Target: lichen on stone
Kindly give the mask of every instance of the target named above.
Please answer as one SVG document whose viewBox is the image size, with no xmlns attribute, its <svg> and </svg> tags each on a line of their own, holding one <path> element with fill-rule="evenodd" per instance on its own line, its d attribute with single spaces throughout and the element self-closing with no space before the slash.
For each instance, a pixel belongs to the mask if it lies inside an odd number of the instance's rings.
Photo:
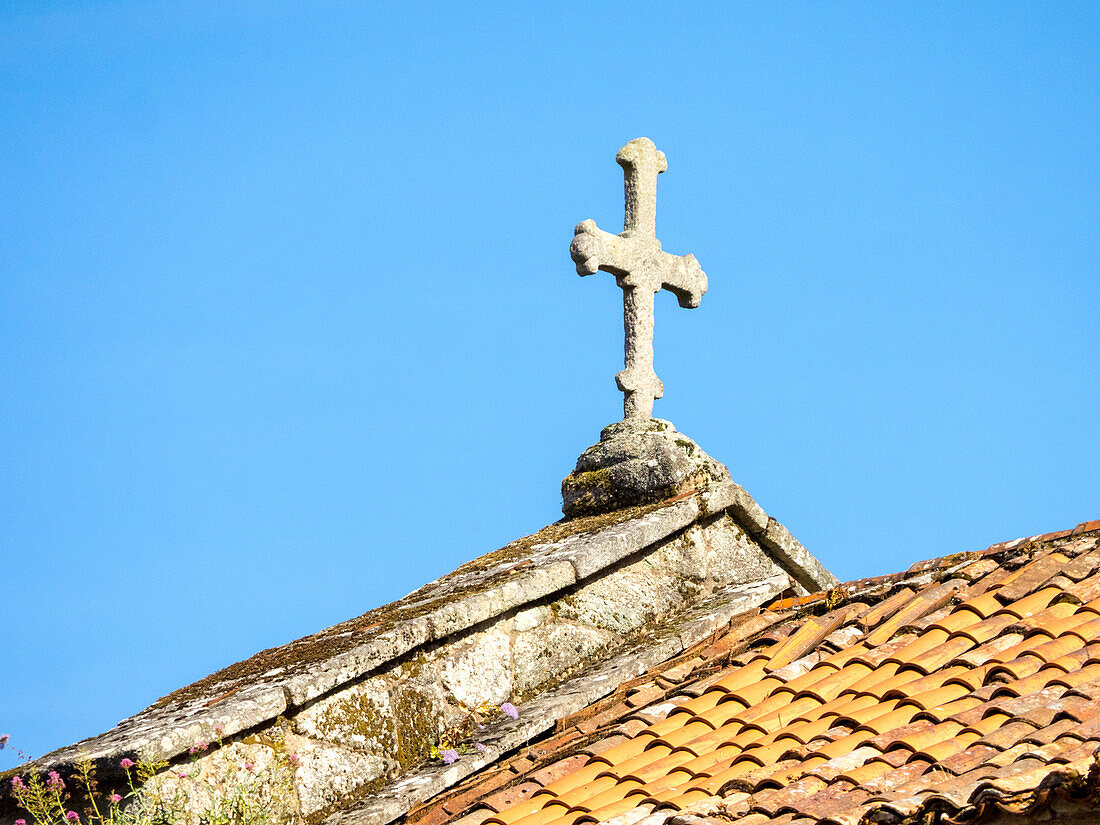
<svg viewBox="0 0 1100 825">
<path fill-rule="evenodd" d="M 671 423 L 655 419 L 645 420 L 628 419 L 604 428 L 598 443 L 586 449 L 578 459 L 573 473 L 562 481 L 563 512 L 567 518 L 591 515 L 664 500 L 703 488 L 713 482 L 727 482 L 731 479 L 728 470 L 700 449 L 694 441 L 678 433 Z"/>
</svg>

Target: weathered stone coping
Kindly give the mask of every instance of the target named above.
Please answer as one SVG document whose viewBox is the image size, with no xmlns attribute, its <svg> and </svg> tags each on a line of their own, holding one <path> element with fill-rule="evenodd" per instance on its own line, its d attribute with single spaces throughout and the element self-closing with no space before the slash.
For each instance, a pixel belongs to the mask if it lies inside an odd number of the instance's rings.
<svg viewBox="0 0 1100 825">
<path fill-rule="evenodd" d="M 398 601 L 289 644 L 265 651 L 173 693 L 103 734 L 46 755 L 36 762 L 43 766 L 71 765 L 81 757 L 114 762 L 124 756 L 149 762 L 169 761 L 185 755 L 192 746 L 219 738 L 227 739 L 255 730 L 426 645 L 437 642 L 579 583 L 704 518 L 724 511 L 774 557 L 790 578 L 808 592 L 832 587 L 838 582 L 781 524 L 770 518 L 742 487 L 725 482 L 668 502 L 598 516 L 558 523 L 464 565 Z"/>
<path fill-rule="evenodd" d="M 732 618 L 764 603 L 788 587 L 789 581 L 786 575 L 777 575 L 761 581 L 727 588 L 717 592 L 659 631 L 656 635 L 609 659 L 592 670 L 524 704 L 519 718 L 494 725 L 480 738 L 486 752 L 465 754 L 451 765 L 431 765 L 411 773 L 351 809 L 335 813 L 324 820 L 324 825 L 386 825 L 406 813 L 414 807 L 553 728 L 557 721 L 578 711 L 615 691 L 619 685 L 674 657 L 730 622 Z"/>
</svg>

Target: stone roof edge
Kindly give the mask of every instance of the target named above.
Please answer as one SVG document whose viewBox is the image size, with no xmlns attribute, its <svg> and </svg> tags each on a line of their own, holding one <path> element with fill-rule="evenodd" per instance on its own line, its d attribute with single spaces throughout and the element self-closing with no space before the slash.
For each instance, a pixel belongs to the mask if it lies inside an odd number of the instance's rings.
<svg viewBox="0 0 1100 825">
<path fill-rule="evenodd" d="M 269 723 L 297 707 L 332 692 L 425 645 L 438 642 L 587 579 L 704 518 L 727 512 L 749 535 L 768 551 L 795 583 L 808 592 L 830 589 L 840 582 L 781 524 L 773 518 L 738 484 L 725 481 L 671 500 L 654 510 L 631 519 L 528 548 L 527 557 L 509 566 L 509 575 L 486 588 L 455 598 L 424 614 L 403 619 L 362 644 L 311 664 L 305 671 L 280 680 L 222 687 L 178 706 L 158 708 L 156 704 L 123 721 L 112 730 L 43 756 L 34 763 L 42 767 L 73 763 L 80 758 L 102 759 L 126 756 L 152 763 L 177 759 L 198 743 L 233 737 Z M 410 595 L 457 575 L 456 570 Z M 171 730 L 164 731 L 171 718 Z"/>
<path fill-rule="evenodd" d="M 486 752 L 466 754 L 451 765 L 431 765 L 406 775 L 351 809 L 334 813 L 324 820 L 324 825 L 387 825 L 420 804 L 505 756 L 531 740 L 553 729 L 559 720 L 579 711 L 615 691 L 622 682 L 641 675 L 698 643 L 740 614 L 759 606 L 789 586 L 789 577 L 781 574 L 756 582 L 728 587 L 716 592 L 657 634 L 627 651 L 612 657 L 595 668 L 523 704 L 521 717 L 488 727 L 481 739 Z"/>
<path fill-rule="evenodd" d="M 792 535 L 788 529 L 772 517 L 768 516 L 743 487 L 733 482 L 715 485 L 699 494 L 708 512 L 726 511 L 754 538 L 771 553 L 782 568 L 799 584 L 809 592 L 831 589 L 839 584 L 839 579 L 826 568 Z"/>
</svg>

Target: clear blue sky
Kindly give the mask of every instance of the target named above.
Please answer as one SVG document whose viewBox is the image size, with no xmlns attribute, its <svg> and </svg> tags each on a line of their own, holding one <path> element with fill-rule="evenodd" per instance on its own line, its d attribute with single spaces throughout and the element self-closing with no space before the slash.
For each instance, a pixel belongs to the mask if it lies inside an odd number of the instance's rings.
<svg viewBox="0 0 1100 825">
<path fill-rule="evenodd" d="M 671 294 L 657 296 L 657 370 L 667 389 L 654 411 L 694 438 L 842 579 L 896 571 L 917 560 L 1100 518 L 1100 296 L 1100 4 L 684 4 L 292 3 L 6 2 L 0 12 L 0 549 L 5 610 L 0 645 L 0 730 L 32 756 L 104 730 L 174 689 L 235 661 L 364 612 L 561 516 L 559 482 L 603 426 L 621 417 L 621 294 L 608 274 L 579 279 L 567 254 L 574 224 L 587 217 L 616 232 L 622 223 L 622 178 L 614 152 L 631 137 L 650 136 L 670 160 L 659 184 L 657 232 L 669 252 L 696 254 L 711 282 L 700 309 L 680 310 Z"/>
</svg>

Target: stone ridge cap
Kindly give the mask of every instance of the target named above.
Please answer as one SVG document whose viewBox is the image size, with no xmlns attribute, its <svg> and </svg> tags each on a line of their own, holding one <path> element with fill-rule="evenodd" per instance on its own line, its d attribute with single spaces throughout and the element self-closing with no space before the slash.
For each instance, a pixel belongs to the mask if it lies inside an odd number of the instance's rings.
<svg viewBox="0 0 1100 825">
<path fill-rule="evenodd" d="M 246 733 L 373 671 L 424 645 L 435 643 L 590 578 L 627 557 L 704 518 L 726 512 L 773 556 L 783 570 L 806 592 L 834 587 L 838 581 L 779 522 L 768 516 L 741 486 L 727 481 L 655 504 L 554 524 L 467 563 L 397 601 L 282 646 L 270 648 L 170 694 L 105 733 L 45 755 L 35 762 L 42 765 L 71 764 L 84 756 L 97 760 L 127 756 L 149 762 L 169 761 L 182 756 L 195 744 Z"/>
</svg>

